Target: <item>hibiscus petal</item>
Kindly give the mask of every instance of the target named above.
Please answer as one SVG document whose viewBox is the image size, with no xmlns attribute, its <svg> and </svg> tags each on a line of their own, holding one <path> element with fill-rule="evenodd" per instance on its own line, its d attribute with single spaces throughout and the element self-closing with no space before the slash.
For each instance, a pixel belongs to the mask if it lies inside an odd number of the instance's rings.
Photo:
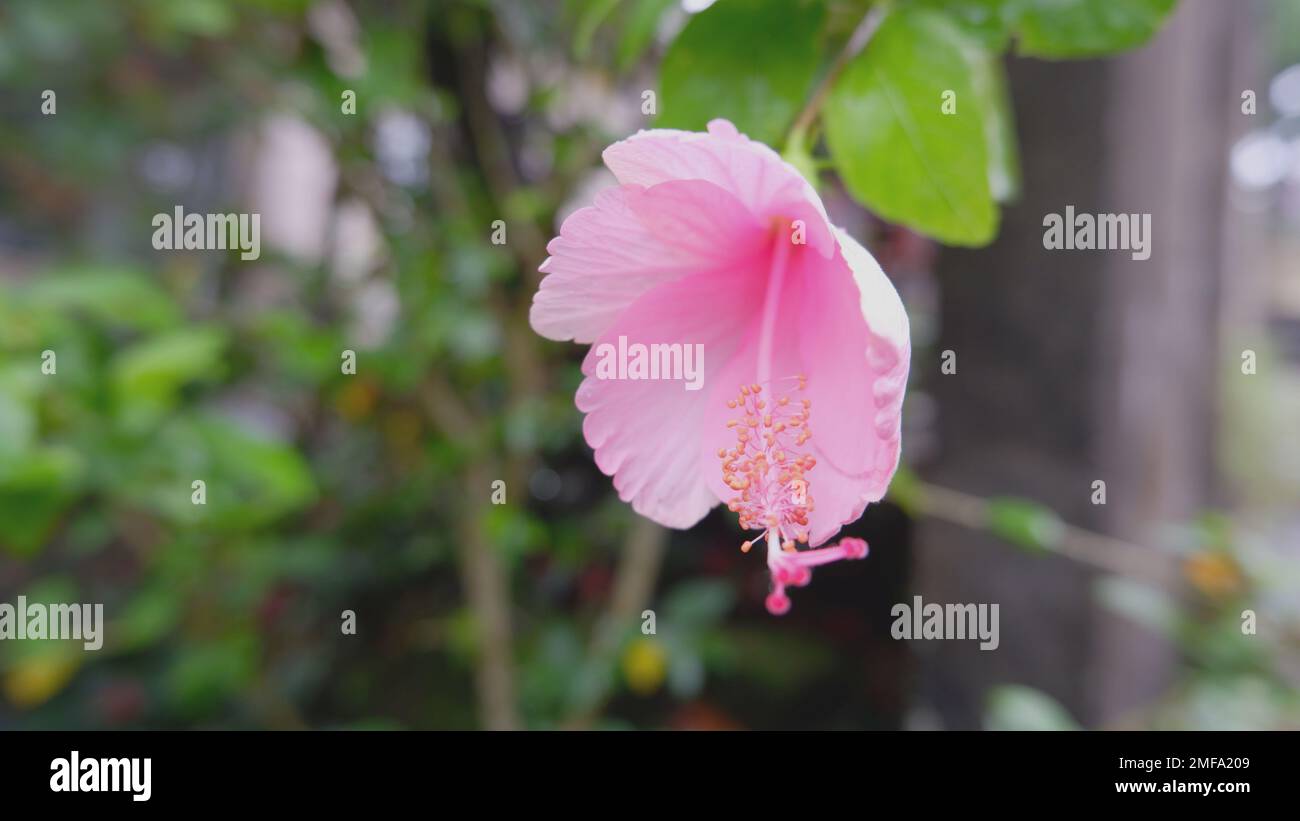
<svg viewBox="0 0 1300 821">
<path fill-rule="evenodd" d="M 833 535 L 842 525 L 858 519 L 867 504 L 883 497 L 899 462 L 902 410 L 910 358 L 909 322 L 898 294 L 873 257 L 847 233 L 834 229 L 844 262 L 852 273 L 852 281 L 827 270 L 805 277 L 800 347 L 808 378 L 808 395 L 813 399 L 812 445 L 819 464 L 810 485 L 815 489 L 816 506 L 810 519 L 813 543 L 819 543 Z"/>
<path fill-rule="evenodd" d="M 733 265 L 738 257 L 755 254 L 760 227 L 748 210 L 730 193 L 710 183 L 696 180 L 667 182 L 649 187 L 626 185 L 599 193 L 593 206 L 581 209 L 565 220 L 560 234 L 547 245 L 550 256 L 538 269 L 546 273 L 530 311 L 530 323 L 539 334 L 551 339 L 588 343 L 598 337 L 636 299 L 655 286 L 697 272 L 715 270 Z"/>
<path fill-rule="evenodd" d="M 638 513 L 668 527 L 687 528 L 699 521 L 719 500 L 705 483 L 698 440 L 706 404 L 717 375 L 732 357 L 762 297 L 754 271 L 742 265 L 730 271 L 698 274 L 657 286 L 634 302 L 591 348 L 582 366 L 586 377 L 576 395 L 576 405 L 587 414 L 583 427 L 585 438 L 594 449 L 597 467 L 613 478 L 621 499 L 630 503 Z M 617 347 L 621 335 L 628 343 L 703 344 L 703 390 L 686 390 L 683 381 L 597 379 L 596 366 L 603 343 Z"/>
<path fill-rule="evenodd" d="M 802 320 L 799 324 L 801 353 L 809 369 L 809 394 L 818 410 L 817 441 L 834 444 L 825 457 L 844 473 L 858 475 L 889 463 L 884 480 L 878 489 L 882 494 L 896 460 L 885 457 L 896 450 L 910 349 L 907 318 L 896 291 L 872 256 L 847 234 L 836 229 L 843 253 L 825 264 L 814 258 L 805 257 L 804 295 Z"/>
<path fill-rule="evenodd" d="M 824 256 L 830 256 L 836 248 L 824 207 L 815 190 L 796 169 L 770 148 L 739 133 L 729 121 L 717 119 L 708 123 L 708 133 L 663 129 L 644 130 L 607 148 L 602 155 L 606 165 L 622 183 L 648 186 L 676 179 L 697 179 L 710 181 L 732 193 L 763 221 L 773 217 L 805 220 L 808 245 Z"/>
</svg>

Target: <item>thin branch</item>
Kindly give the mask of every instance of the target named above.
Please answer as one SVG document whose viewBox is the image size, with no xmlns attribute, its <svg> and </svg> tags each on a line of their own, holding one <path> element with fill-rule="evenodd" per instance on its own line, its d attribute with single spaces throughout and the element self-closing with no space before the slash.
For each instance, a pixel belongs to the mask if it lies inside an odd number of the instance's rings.
<svg viewBox="0 0 1300 821">
<path fill-rule="evenodd" d="M 851 60 L 864 49 L 879 27 L 885 16 L 887 10 L 883 4 L 873 6 L 864 16 L 827 72 L 795 120 L 787 139 L 806 133 L 820 110 L 835 80 Z"/>
<path fill-rule="evenodd" d="M 628 620 L 636 618 L 651 602 L 667 547 L 667 532 L 663 527 L 644 517 L 636 516 L 620 559 L 605 619 L 606 623 L 616 626 L 625 625 Z"/>
<path fill-rule="evenodd" d="M 460 91 L 466 122 L 490 197 L 498 211 L 505 211 L 512 193 L 520 188 L 520 183 L 513 166 L 511 150 L 498 118 L 486 97 L 486 71 L 481 53 L 474 51 L 463 51 L 458 54 L 466 67 L 460 74 Z M 513 222 L 509 228 L 515 239 L 507 243 L 515 255 L 525 282 L 534 290 L 542 276 L 537 269 L 546 256 L 547 239 L 531 219 L 525 218 Z"/>
<path fill-rule="evenodd" d="M 515 699 L 509 581 L 508 576 L 483 527 L 482 504 L 467 511 L 460 517 L 459 526 L 462 580 L 477 629 L 479 658 L 476 668 L 476 686 L 482 721 L 485 728 L 495 730 L 512 730 L 520 728 Z M 476 462 L 471 465 L 467 476 L 472 492 L 486 493 L 493 477 L 490 468 L 484 463 Z"/>
<path fill-rule="evenodd" d="M 607 609 L 594 629 L 587 655 L 589 659 L 599 660 L 618 649 L 618 640 L 627 628 L 652 601 L 668 543 L 668 532 L 661 526 L 641 516 L 635 516 L 626 544 L 622 551 Z M 602 712 L 610 694 L 606 692 L 599 700 L 563 725 L 566 729 L 586 729 Z"/>
<path fill-rule="evenodd" d="M 446 434 L 455 441 L 462 444 L 476 441 L 481 434 L 476 418 L 469 408 L 458 399 L 452 388 L 440 374 L 434 372 L 427 375 L 419 390 L 418 397 L 429 419 Z"/>
<path fill-rule="evenodd" d="M 483 527 L 484 502 L 480 501 L 463 512 L 458 521 L 459 564 L 462 584 L 468 605 L 475 618 L 479 652 L 475 672 L 476 694 L 483 726 L 488 729 L 507 730 L 520 728 L 515 702 L 509 579 Z M 479 443 L 483 434 L 481 426 L 468 407 L 462 404 L 442 377 L 435 373 L 428 376 L 419 396 L 428 417 L 452 440 L 464 443 Z M 482 500 L 498 472 L 492 461 L 476 455 L 468 466 L 466 479 L 471 498 Z"/>
<path fill-rule="evenodd" d="M 1062 522 L 1063 536 L 1052 548 L 1052 552 L 1106 572 L 1158 582 L 1167 581 L 1171 565 L 1176 563 L 1177 557 L 1165 551 L 1148 549 L 1128 541 L 1106 536 Z M 946 521 L 979 531 L 987 531 L 990 519 L 990 503 L 986 499 L 959 491 L 919 481 L 913 506 L 916 512 L 934 519 Z"/>
</svg>

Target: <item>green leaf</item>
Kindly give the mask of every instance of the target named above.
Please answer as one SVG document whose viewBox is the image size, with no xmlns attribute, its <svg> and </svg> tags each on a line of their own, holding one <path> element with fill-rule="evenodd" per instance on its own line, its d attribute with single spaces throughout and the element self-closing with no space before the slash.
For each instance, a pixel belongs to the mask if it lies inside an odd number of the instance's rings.
<svg viewBox="0 0 1300 821">
<path fill-rule="evenodd" d="M 29 450 L 20 461 L 0 464 L 0 548 L 17 556 L 31 556 L 39 551 L 56 523 L 75 498 L 78 483 L 84 472 L 82 460 L 75 452 L 57 447 Z"/>
<path fill-rule="evenodd" d="M 257 318 L 254 325 L 257 343 L 265 356 L 265 361 L 273 363 L 279 374 L 309 384 L 324 382 L 340 374 L 340 352 L 348 346 L 338 331 L 326 326 L 318 326 L 297 310 L 273 310 L 266 312 Z"/>
<path fill-rule="evenodd" d="M 1015 685 L 996 687 L 990 693 L 985 719 L 985 729 L 1007 731 L 1071 731 L 1081 729 L 1062 705 L 1049 696 L 1033 688 Z"/>
<path fill-rule="evenodd" d="M 1005 70 L 1000 57 L 986 53 L 974 61 L 972 81 L 981 100 L 988 156 L 988 172 L 990 191 L 997 202 L 1005 202 L 1016 197 L 1020 189 L 1020 172 L 1015 128 Z"/>
<path fill-rule="evenodd" d="M 26 398 L 6 393 L 0 391 L 0 464 L 7 464 L 18 458 L 35 440 L 36 424 L 36 413 L 32 402 Z"/>
<path fill-rule="evenodd" d="M 222 353 L 226 343 L 225 333 L 217 328 L 187 328 L 154 337 L 133 346 L 117 356 L 113 365 L 114 393 L 127 425 L 139 426 L 152 422 L 158 414 L 170 408 L 180 387 L 190 382 L 221 377 Z"/>
<path fill-rule="evenodd" d="M 999 217 L 990 186 L 986 96 L 972 78 L 988 58 L 979 45 L 943 15 L 908 6 L 888 15 L 864 50 L 849 65 L 833 86 L 824 114 L 827 141 L 835 164 L 851 193 L 885 219 L 904 224 L 950 245 L 985 245 L 995 236 Z M 954 92 L 955 113 L 943 113 L 946 92 Z"/>
<path fill-rule="evenodd" d="M 620 35 L 616 51 L 617 65 L 620 71 L 625 71 L 635 63 L 645 51 L 654 36 L 665 11 L 674 4 L 674 0 L 635 0 Z"/>
<path fill-rule="evenodd" d="M 988 527 L 992 533 L 1023 548 L 1037 552 L 1050 552 L 1063 540 L 1065 533 L 1064 525 L 1056 514 L 1046 507 L 1024 499 L 1003 497 L 990 499 L 988 503 Z"/>
<path fill-rule="evenodd" d="M 701 131 L 710 119 L 726 118 L 752 138 L 774 145 L 780 140 L 806 100 L 818 68 L 821 51 L 817 40 L 825 10 L 820 1 L 799 3 L 788 0 L 725 0 L 694 16 L 668 50 L 662 65 L 659 126 Z"/>
<path fill-rule="evenodd" d="M 1175 0 L 1031 0 L 1009 0 L 1007 11 L 1018 34 L 1018 54 L 1049 58 L 1073 58 L 1099 56 L 1125 50 L 1142 44 L 1156 32 L 1175 5 Z"/>
<path fill-rule="evenodd" d="M 80 480 L 84 472 L 84 463 L 82 457 L 72 449 L 57 444 L 29 451 L 20 462 L 0 463 L 0 486 L 12 490 L 51 491 L 69 489 Z"/>
<path fill-rule="evenodd" d="M 142 590 L 130 599 L 121 616 L 114 624 L 117 637 L 116 646 L 125 650 L 136 650 L 162 640 L 174 629 L 182 614 L 183 594 L 176 586 L 154 585 Z"/>
<path fill-rule="evenodd" d="M 180 319 L 180 312 L 170 296 L 143 275 L 132 270 L 115 268 L 88 266 L 49 271 L 20 291 L 20 297 L 24 304 L 35 310 L 83 313 L 99 323 L 145 330 L 157 330 L 177 324 Z"/>
<path fill-rule="evenodd" d="M 592 42 L 595 32 L 618 4 L 618 0 L 593 0 L 586 4 L 577 22 L 574 40 L 574 57 L 580 61 L 584 61 L 589 57 Z"/>
<path fill-rule="evenodd" d="M 218 37 L 229 32 L 237 23 L 235 10 L 217 0 L 166 0 L 162 2 L 153 0 L 154 12 L 158 17 L 158 22 L 175 32 L 181 34 L 209 37 Z"/>
<path fill-rule="evenodd" d="M 505 505 L 493 505 L 484 514 L 484 524 L 491 543 L 503 555 L 515 561 L 543 547 L 546 537 L 546 529 L 540 520 L 518 507 Z"/>
<path fill-rule="evenodd" d="M 168 420 L 151 433 L 151 446 L 119 461 L 114 484 L 107 490 L 116 499 L 147 509 L 176 522 L 234 531 L 254 531 L 312 502 L 317 494 L 315 479 L 304 457 L 289 443 L 277 441 L 245 428 L 238 420 L 215 416 L 189 414 Z M 192 482 L 198 478 L 206 482 L 206 505 L 192 505 Z"/>
<path fill-rule="evenodd" d="M 232 696 L 248 685 L 256 674 L 258 646 L 256 637 L 246 634 L 231 636 L 207 643 L 184 647 L 179 651 L 166 675 L 165 682 L 166 693 L 173 708 L 188 718 L 194 718 L 217 709 L 223 700 Z"/>
<path fill-rule="evenodd" d="M 912 0 L 916 5 L 946 14 L 964 31 L 992 52 L 999 52 L 1006 47 L 1009 37 L 1009 31 L 1005 15 L 1009 3 L 1016 0 Z"/>
<path fill-rule="evenodd" d="M 289 444 L 265 438 L 244 428 L 236 421 L 214 416 L 202 419 L 197 425 L 212 459 L 212 480 L 207 483 L 207 500 L 214 514 L 226 513 L 226 522 L 233 527 L 253 529 L 312 502 L 317 494 L 315 479 L 305 458 Z M 188 484 L 183 493 L 188 496 Z"/>
</svg>

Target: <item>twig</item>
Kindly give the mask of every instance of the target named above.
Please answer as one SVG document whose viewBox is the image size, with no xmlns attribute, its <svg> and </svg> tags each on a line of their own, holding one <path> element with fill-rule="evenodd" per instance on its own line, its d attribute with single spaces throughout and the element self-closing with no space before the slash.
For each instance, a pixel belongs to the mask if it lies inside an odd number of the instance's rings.
<svg viewBox="0 0 1300 821">
<path fill-rule="evenodd" d="M 1133 543 L 1062 523 L 1062 537 L 1051 548 L 1052 552 L 1108 572 L 1133 577 L 1141 577 L 1156 582 L 1167 582 L 1170 565 L 1176 561 L 1176 557 L 1164 551 L 1148 549 Z M 918 481 L 916 497 L 911 505 L 919 514 L 964 526 L 973 530 L 987 531 L 990 519 L 990 504 L 986 499 L 959 491 Z"/>
<path fill-rule="evenodd" d="M 635 516 L 627 542 L 622 551 L 607 609 L 594 629 L 587 655 L 588 659 L 599 661 L 617 649 L 617 641 L 629 624 L 651 603 L 667 548 L 668 533 L 663 527 L 641 516 Z M 599 700 L 565 723 L 566 729 L 585 729 L 600 715 L 609 696 L 607 691 Z"/>
<path fill-rule="evenodd" d="M 483 726 L 488 729 L 507 730 L 519 728 L 513 681 L 512 634 L 510 611 L 509 579 L 482 526 L 485 504 L 481 501 L 463 512 L 458 521 L 461 578 L 468 605 L 475 618 L 479 654 L 475 671 L 476 692 Z M 437 374 L 430 374 L 419 396 L 428 416 L 451 440 L 466 443 L 481 443 L 482 431 L 471 411 L 459 401 L 447 383 Z M 469 466 L 466 476 L 471 498 L 482 499 L 497 473 L 489 460 L 476 455 Z"/>
<path fill-rule="evenodd" d="M 496 114 L 485 96 L 486 72 L 479 51 L 461 51 L 458 55 L 465 68 L 460 74 L 460 89 L 466 122 L 490 197 L 498 211 L 505 211 L 511 194 L 520 187 L 512 162 L 510 147 Z M 542 276 L 537 269 L 546 256 L 547 239 L 530 218 L 513 221 L 509 228 L 514 239 L 508 243 L 515 255 L 525 282 L 534 290 Z"/>
<path fill-rule="evenodd" d="M 462 581 L 475 619 L 479 642 L 479 662 L 476 668 L 476 684 L 483 725 L 490 730 L 519 730 L 514 690 L 509 580 L 483 528 L 482 504 L 460 516 L 460 529 Z M 484 463 L 474 462 L 467 475 L 473 493 L 486 493 L 493 475 Z"/>
<path fill-rule="evenodd" d="M 667 531 L 659 525 L 641 516 L 636 516 L 620 559 L 604 621 L 604 631 L 598 631 L 592 649 L 600 649 L 610 641 L 610 636 L 615 636 L 628 621 L 637 617 L 651 601 L 667 546 Z"/>
<path fill-rule="evenodd" d="M 849 62 L 865 47 L 881 24 L 887 11 L 884 5 L 875 5 L 866 13 L 825 75 L 795 120 L 790 130 L 788 139 L 806 133 L 820 109 L 834 82 Z"/>
</svg>

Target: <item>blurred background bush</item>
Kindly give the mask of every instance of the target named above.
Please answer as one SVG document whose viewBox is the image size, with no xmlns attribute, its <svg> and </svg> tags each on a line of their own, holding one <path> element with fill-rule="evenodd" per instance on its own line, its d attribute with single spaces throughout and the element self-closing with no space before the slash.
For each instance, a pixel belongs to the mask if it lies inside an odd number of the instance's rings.
<svg viewBox="0 0 1300 821">
<path fill-rule="evenodd" d="M 623 0 L 518 2 L 503 0 L 4 0 L 0 27 L 0 601 L 103 602 L 108 623 L 103 651 L 51 640 L 0 643 L 0 727 L 705 728 L 1300 727 L 1300 233 L 1300 16 L 1294 3 L 1134 0 L 1128 18 L 1100 0 L 900 0 L 863 57 L 836 64 L 876 4 L 863 0 Z M 901 470 L 890 498 L 845 531 L 871 541 L 870 560 L 827 570 L 784 619 L 765 614 L 766 573 L 723 510 L 689 531 L 669 533 L 634 516 L 592 464 L 572 401 L 582 350 L 536 338 L 526 321 L 546 243 L 564 217 L 613 179 L 598 162 L 601 148 L 653 123 L 698 129 L 719 114 L 781 150 L 818 180 L 832 218 L 872 248 L 908 303 L 915 347 Z M 893 71 L 915 83 L 959 82 L 968 140 L 895 145 L 869 95 Z M 1154 214 L 1154 257 L 1043 250 L 1042 217 L 1072 204 L 1082 211 Z M 1000 603 L 1002 646 L 892 640 L 890 607 L 917 594 L 929 601 Z M 246 263 L 236 251 L 154 251 L 150 218 L 180 205 L 188 212 L 260 212 L 262 257 Z M 879 190 L 872 180 L 919 162 L 945 174 L 971 174 L 978 225 L 955 225 L 927 209 L 923 182 Z M 957 352 L 958 373 L 940 373 L 942 351 Z M 205 481 L 206 505 L 192 504 L 193 481 Z"/>
</svg>

